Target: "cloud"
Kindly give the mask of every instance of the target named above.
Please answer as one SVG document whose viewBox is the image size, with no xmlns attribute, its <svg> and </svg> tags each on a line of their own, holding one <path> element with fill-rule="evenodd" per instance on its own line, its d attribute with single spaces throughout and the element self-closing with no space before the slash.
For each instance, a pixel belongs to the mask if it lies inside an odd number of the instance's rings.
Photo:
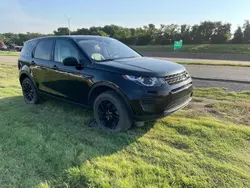
<svg viewBox="0 0 250 188">
<path fill-rule="evenodd" d="M 33 32 L 46 33 L 50 33 L 55 29 L 57 24 L 50 20 L 46 20 L 39 17 L 35 15 L 31 15 L 27 12 L 25 12 L 22 6 L 18 0 L 3 0 L 1 1 L 0 14 L 0 33 L 9 32 L 19 33 L 20 32 L 24 33 L 25 32 Z"/>
</svg>

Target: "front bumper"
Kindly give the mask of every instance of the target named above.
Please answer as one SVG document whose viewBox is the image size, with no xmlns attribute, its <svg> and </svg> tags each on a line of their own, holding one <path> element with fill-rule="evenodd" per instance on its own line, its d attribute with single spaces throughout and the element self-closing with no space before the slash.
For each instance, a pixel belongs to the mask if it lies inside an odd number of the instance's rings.
<svg viewBox="0 0 250 188">
<path fill-rule="evenodd" d="M 166 116 L 170 115 L 176 111 L 181 109 L 188 105 L 189 103 L 192 99 L 192 93 L 191 93 L 190 97 L 186 99 L 186 100 L 181 103 L 177 105 L 172 107 L 173 108 L 166 109 L 166 110 L 159 114 L 147 115 L 149 114 L 145 115 L 134 115 L 134 119 L 138 121 L 148 121 L 157 119 L 162 118 Z"/>
<path fill-rule="evenodd" d="M 192 81 L 191 79 L 173 86 L 170 86 L 166 85 L 160 88 L 151 89 L 143 92 L 143 95 L 136 99 L 130 100 L 131 106 L 133 110 L 133 116 L 134 120 L 139 121 L 148 121 L 156 119 L 167 116 L 184 107 L 191 101 L 193 88 Z"/>
</svg>

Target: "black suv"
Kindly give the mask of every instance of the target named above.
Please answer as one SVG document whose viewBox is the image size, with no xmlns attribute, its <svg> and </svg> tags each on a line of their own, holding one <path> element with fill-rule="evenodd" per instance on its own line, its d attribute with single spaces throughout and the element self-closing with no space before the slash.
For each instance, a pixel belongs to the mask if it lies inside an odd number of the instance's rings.
<svg viewBox="0 0 250 188">
<path fill-rule="evenodd" d="M 18 66 L 20 73 L 19 79 L 21 84 L 25 102 L 29 104 L 35 104 L 39 103 L 40 94 L 44 94 L 92 108 L 98 125 L 107 131 L 112 132 L 116 132 L 130 128 L 133 121 L 147 121 L 166 116 L 187 105 L 191 99 L 193 87 L 191 77 L 182 65 L 167 61 L 145 57 L 143 57 L 132 49 L 120 42 L 111 38 L 96 36 L 57 36 L 53 37 L 38 38 L 27 41 L 22 50 L 18 62 Z"/>
</svg>

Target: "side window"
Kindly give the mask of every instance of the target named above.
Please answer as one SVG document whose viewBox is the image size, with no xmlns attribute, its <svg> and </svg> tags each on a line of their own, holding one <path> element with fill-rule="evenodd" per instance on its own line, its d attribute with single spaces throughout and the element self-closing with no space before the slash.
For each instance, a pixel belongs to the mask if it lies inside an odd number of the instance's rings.
<svg viewBox="0 0 250 188">
<path fill-rule="evenodd" d="M 29 56 L 30 57 L 34 48 L 37 43 L 37 41 L 33 41 L 35 40 L 27 42 L 24 44 L 24 46 L 21 51 L 21 55 L 25 56 Z"/>
<path fill-rule="evenodd" d="M 48 40 L 44 39 L 46 40 L 41 40 L 38 44 L 35 50 L 34 57 L 37 58 L 46 60 L 50 60 L 51 52 L 53 44 L 53 40 L 50 40 L 46 39 Z"/>
<path fill-rule="evenodd" d="M 74 58 L 79 59 L 78 52 L 78 51 L 73 44 L 66 40 L 58 39 L 60 40 L 56 40 L 54 56 L 54 61 L 60 62 L 64 61 L 62 60 L 68 57 L 76 57 Z"/>
</svg>

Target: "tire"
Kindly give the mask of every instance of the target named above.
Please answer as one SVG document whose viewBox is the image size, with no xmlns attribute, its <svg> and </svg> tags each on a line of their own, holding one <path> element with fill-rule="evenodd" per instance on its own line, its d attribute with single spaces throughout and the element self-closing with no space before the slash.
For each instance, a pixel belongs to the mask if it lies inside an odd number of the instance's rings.
<svg viewBox="0 0 250 188">
<path fill-rule="evenodd" d="M 94 114 L 94 116 L 99 126 L 100 127 L 107 132 L 112 133 L 116 133 L 122 131 L 128 130 L 131 127 L 132 123 L 132 118 L 129 112 L 128 108 L 123 100 L 116 92 L 112 91 L 107 91 L 98 95 L 94 102 L 93 108 Z M 109 111 L 111 113 L 110 118 L 107 118 L 107 114 L 108 112 L 109 115 Z M 106 114 L 102 111 L 107 111 L 108 108 L 109 109 Z M 118 120 L 117 121 L 117 116 L 119 116 Z M 113 121 L 111 120 L 114 119 Z"/>
<path fill-rule="evenodd" d="M 25 78 L 22 82 L 22 90 L 24 98 L 25 103 L 28 104 L 38 104 L 40 101 L 40 99 L 37 89 L 33 83 L 30 79 L 31 78 Z"/>
</svg>

